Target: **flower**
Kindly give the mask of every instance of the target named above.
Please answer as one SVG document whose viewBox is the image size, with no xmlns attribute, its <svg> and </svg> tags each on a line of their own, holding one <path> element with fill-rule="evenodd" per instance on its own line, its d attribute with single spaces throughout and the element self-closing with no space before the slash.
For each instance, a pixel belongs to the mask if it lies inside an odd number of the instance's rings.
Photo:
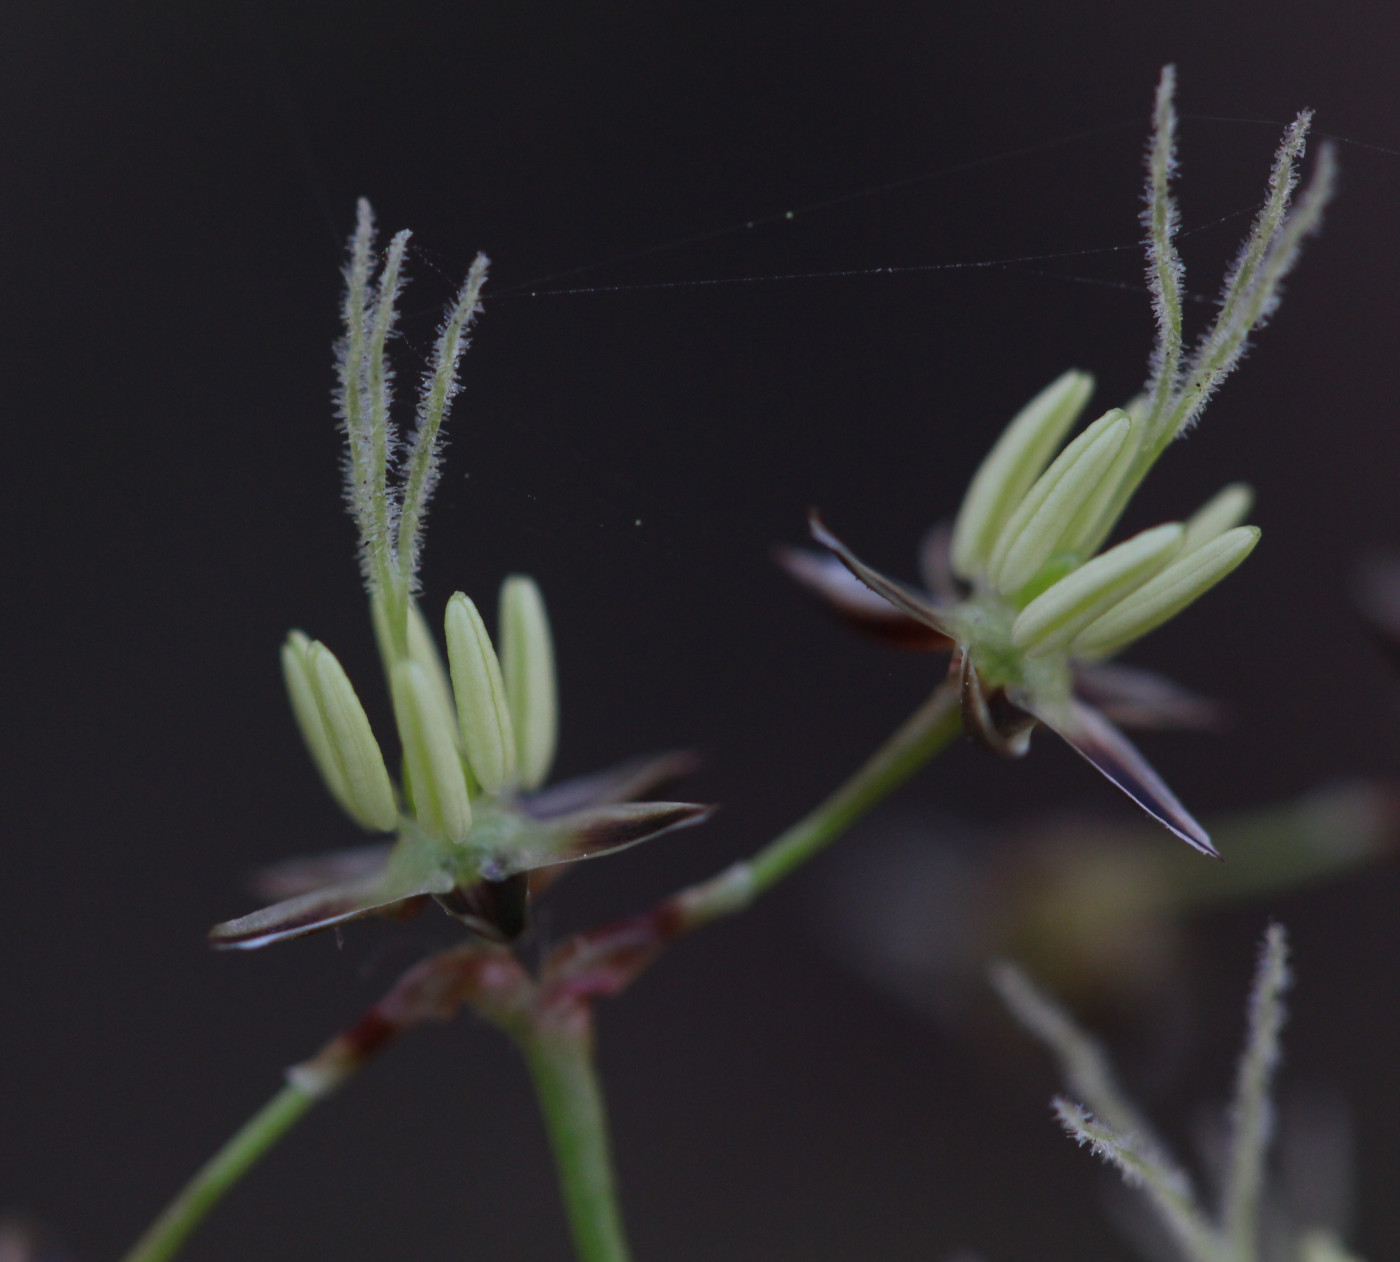
<svg viewBox="0 0 1400 1262">
<path fill-rule="evenodd" d="M 635 760 L 597 774 L 566 781 L 530 794 L 508 795 L 476 802 L 472 829 L 464 845 L 448 847 L 432 839 L 407 815 L 400 820 L 398 840 L 281 863 L 259 874 L 257 891 L 278 901 L 253 913 L 219 924 L 209 933 L 212 946 L 225 949 L 254 949 L 371 915 L 401 918 L 415 914 L 431 899 L 472 931 L 492 941 L 511 941 L 527 928 L 529 901 L 559 876 L 562 865 L 615 852 L 670 831 L 704 822 L 711 807 L 681 802 L 633 801 L 695 769 L 695 758 L 682 752 Z"/>
<path fill-rule="evenodd" d="M 1147 387 L 1128 407 L 1110 409 L 1057 451 L 1087 405 L 1094 383 L 1085 372 L 1068 371 L 1035 397 L 1010 423 L 973 478 L 951 531 L 935 532 L 923 548 L 927 592 L 914 591 L 868 567 L 812 513 L 811 534 L 838 559 L 787 550 L 779 558 L 791 574 L 858 623 L 912 647 L 952 650 L 952 673 L 961 686 L 963 724 L 973 737 L 999 754 L 1022 756 L 1038 723 L 1056 732 L 1157 820 L 1204 853 L 1217 855 L 1207 835 L 1132 745 L 1085 693 L 1098 692 L 1114 706 L 1160 726 L 1200 707 L 1156 677 L 1098 665 L 1188 606 L 1244 560 L 1258 543 L 1258 529 L 1241 524 L 1253 498 L 1246 486 L 1228 486 L 1186 521 L 1160 524 L 1102 550 L 1136 488 L 1167 445 L 1196 422 L 1206 401 L 1240 359 L 1250 335 L 1277 306 L 1279 285 L 1296 260 L 1302 238 L 1317 228 L 1332 185 L 1333 160 L 1324 147 L 1311 183 L 1290 207 L 1311 115 L 1305 111 L 1286 131 L 1271 172 L 1267 198 L 1226 279 L 1217 318 L 1189 356 L 1182 353 L 1182 266 L 1173 243 L 1178 217 L 1168 182 L 1175 165 L 1174 70 L 1166 67 L 1157 92 L 1146 209 L 1148 276 L 1159 328 Z"/>
<path fill-rule="evenodd" d="M 407 232 L 397 234 L 388 249 L 377 284 L 371 283 L 374 228 L 368 203 L 360 202 L 347 277 L 337 399 L 348 445 L 346 495 L 359 532 L 372 624 L 388 683 L 402 759 L 402 781 L 396 787 L 354 686 L 329 648 L 294 630 L 281 651 L 283 670 L 295 719 L 328 791 L 355 822 L 371 832 L 396 834 L 397 841 L 284 865 L 267 875 L 263 887 L 281 902 L 214 927 L 209 936 L 215 947 L 255 948 L 371 914 L 410 915 L 432 898 L 472 930 L 500 942 L 524 932 L 530 895 L 549 882 L 560 865 L 616 851 L 707 818 L 711 808 L 688 802 L 633 802 L 691 767 L 688 754 L 647 759 L 592 777 L 542 790 L 557 744 L 557 690 L 551 632 L 542 596 L 533 580 L 518 574 L 505 579 L 500 598 L 500 659 L 475 604 L 461 591 L 448 600 L 445 619 L 446 666 L 416 597 L 423 517 L 436 481 L 440 430 L 457 387 L 457 367 L 486 273 L 486 259 L 478 256 L 442 328 L 422 383 L 415 433 L 402 452 L 392 417 L 387 343 L 393 332 Z"/>
</svg>

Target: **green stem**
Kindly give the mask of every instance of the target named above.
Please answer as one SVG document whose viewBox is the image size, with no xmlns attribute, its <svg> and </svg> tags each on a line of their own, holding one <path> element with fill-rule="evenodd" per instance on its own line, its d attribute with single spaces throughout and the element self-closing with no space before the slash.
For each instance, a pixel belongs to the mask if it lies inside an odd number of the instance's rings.
<svg viewBox="0 0 1400 1262">
<path fill-rule="evenodd" d="M 826 847 L 950 743 L 961 730 L 960 699 L 958 687 L 951 680 L 938 687 L 925 703 L 851 776 L 822 803 L 747 860 L 739 861 L 714 877 L 680 892 L 673 901 L 682 914 L 684 930 L 691 930 L 717 918 L 741 912 L 756 899 Z"/>
<path fill-rule="evenodd" d="M 174 1256 L 185 1241 L 229 1189 L 282 1137 L 321 1096 L 290 1082 L 239 1130 L 193 1177 L 126 1255 L 122 1262 L 162 1262 Z"/>
<path fill-rule="evenodd" d="M 767 890 L 828 845 L 951 742 L 961 730 L 958 688 L 946 682 L 840 787 L 811 812 L 763 848 L 748 862 L 754 897 Z"/>
<path fill-rule="evenodd" d="M 628 1262 L 630 1257 L 616 1191 L 603 1097 L 593 1058 L 592 1022 L 586 1007 L 571 1004 L 562 1012 L 537 1016 L 513 1031 L 528 1063 L 549 1136 L 579 1262 Z"/>
</svg>

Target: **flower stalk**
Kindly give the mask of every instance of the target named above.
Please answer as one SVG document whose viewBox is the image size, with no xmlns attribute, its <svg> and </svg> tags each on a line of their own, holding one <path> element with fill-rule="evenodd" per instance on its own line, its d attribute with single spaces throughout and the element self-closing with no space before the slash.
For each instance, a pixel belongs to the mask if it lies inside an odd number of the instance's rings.
<svg viewBox="0 0 1400 1262">
<path fill-rule="evenodd" d="M 181 1247 L 219 1201 L 286 1134 L 317 1101 L 319 1096 L 290 1081 L 237 1132 L 194 1176 L 126 1254 L 121 1262 L 167 1262 L 177 1254 Z"/>
<path fill-rule="evenodd" d="M 617 1192 L 603 1093 L 594 1061 L 593 1017 L 586 1004 L 567 1004 L 562 1011 L 531 1020 L 513 1032 L 527 1063 L 546 1124 L 578 1262 L 629 1262 L 630 1257 Z"/>
<path fill-rule="evenodd" d="M 961 730 L 960 698 L 955 684 L 946 681 L 901 725 L 853 775 L 819 805 L 752 856 L 717 875 L 676 895 L 674 901 L 683 908 L 686 922 L 696 926 L 743 909 L 829 845 L 951 743 Z"/>
</svg>

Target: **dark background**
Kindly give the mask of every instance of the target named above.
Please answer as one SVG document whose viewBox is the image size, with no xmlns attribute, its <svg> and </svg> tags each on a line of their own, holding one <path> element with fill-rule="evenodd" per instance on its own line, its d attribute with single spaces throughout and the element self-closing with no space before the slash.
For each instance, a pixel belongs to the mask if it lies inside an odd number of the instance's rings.
<svg viewBox="0 0 1400 1262">
<path fill-rule="evenodd" d="M 875 563 L 907 575 L 919 531 L 954 508 L 979 455 L 1022 401 L 1069 365 L 1096 371 L 1104 407 L 1139 387 L 1152 334 L 1136 243 L 1143 141 L 1158 67 L 1179 62 L 1188 286 L 1209 298 L 1256 204 L 1281 125 L 1306 104 L 1341 145 L 1342 193 L 1273 324 L 1192 439 L 1164 459 L 1132 511 L 1138 525 L 1182 515 L 1231 477 L 1256 484 L 1264 546 L 1225 588 L 1132 654 L 1239 708 L 1230 735 L 1144 739 L 1152 760 L 1199 813 L 1260 803 L 1343 773 L 1395 770 L 1398 691 L 1347 609 L 1349 568 L 1367 547 L 1400 543 L 1400 427 L 1395 416 L 1400 13 L 1385 3 L 958 4 L 99 4 L 49 0 L 0 12 L 0 210 L 6 477 L 5 815 L 0 851 L 0 1202 L 48 1220 L 84 1261 L 117 1256 L 179 1182 L 308 1054 L 450 928 L 443 919 L 358 927 L 251 956 L 213 956 L 201 943 L 207 925 L 252 906 L 241 882 L 261 863 L 357 840 L 317 783 L 287 715 L 275 650 L 292 624 L 331 643 L 384 721 L 338 473 L 329 391 L 341 252 L 357 195 L 370 196 L 386 230 L 416 230 L 400 373 L 413 379 L 442 305 L 478 247 L 493 258 L 491 294 L 466 370 L 425 563 L 431 610 L 460 586 L 488 606 L 507 571 L 535 573 L 551 602 L 563 680 L 562 774 L 681 744 L 709 754 L 692 793 L 726 807 L 710 825 L 579 872 L 551 903 L 547 934 L 631 909 L 754 848 L 831 788 L 925 693 L 937 667 L 854 641 L 809 608 L 769 566 L 769 543 L 799 540 L 812 503 Z M 603 1017 L 602 1048 L 626 1200 L 639 1259 L 937 1259 L 967 1245 L 998 1261 L 1129 1255 L 1100 1212 L 1101 1174 L 1048 1120 L 1046 1064 L 998 1071 L 965 1036 L 897 1008 L 842 968 L 821 911 L 834 868 L 825 859 L 751 914 L 687 942 Z M 561 1259 L 569 1252 L 539 1126 L 520 1067 L 497 1033 L 467 1018 L 417 1035 L 306 1122 L 211 1219 L 189 1258 Z M 1300 961 L 1287 1081 L 1340 1086 L 1356 1116 L 1360 1253 L 1388 1257 L 1400 1247 L 1396 875 L 1389 870 L 1192 922 L 1193 1049 L 1149 1101 L 1183 1143 L 1195 1102 L 1225 1092 L 1256 935 L 1271 914 L 1292 927 Z M 961 745 L 905 790 L 902 812 L 938 808 L 990 825 L 1081 802 L 1132 816 L 1073 754 L 1043 738 L 1024 764 L 1003 764 Z M 531 296 L 532 292 L 888 267 L 885 275 Z M 1030 257 L 1007 266 L 916 269 Z"/>
</svg>

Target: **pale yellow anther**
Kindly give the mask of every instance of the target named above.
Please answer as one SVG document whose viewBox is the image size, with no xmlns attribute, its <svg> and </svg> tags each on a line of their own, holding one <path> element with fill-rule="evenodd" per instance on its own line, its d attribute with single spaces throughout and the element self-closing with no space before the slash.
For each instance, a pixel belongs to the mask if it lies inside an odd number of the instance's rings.
<svg viewBox="0 0 1400 1262">
<path fill-rule="evenodd" d="M 392 787 L 380 748 L 353 687 L 337 659 L 323 644 L 316 642 L 309 647 L 307 662 L 332 748 L 337 758 L 354 814 L 365 826 L 381 831 L 390 831 L 395 827 L 397 816 Z"/>
<path fill-rule="evenodd" d="M 1083 409 L 1094 387 L 1091 375 L 1073 370 L 1066 372 L 1038 394 L 1012 419 L 974 476 L 965 495 L 954 526 L 950 554 L 953 571 L 965 579 L 972 579 L 988 560 L 1002 528 L 1042 471 Z"/>
<path fill-rule="evenodd" d="M 1179 549 L 1184 530 L 1180 523 L 1171 523 L 1140 533 L 1089 561 L 1031 601 L 1012 624 L 1012 643 L 1029 657 L 1041 657 L 1065 649 L 1078 633 L 1165 567 Z"/>
<path fill-rule="evenodd" d="M 330 793 L 347 813 L 351 812 L 343 777 L 332 749 L 306 662 L 306 655 L 312 643 L 301 631 L 292 631 L 281 651 L 281 662 L 289 698 L 298 727 L 314 763 Z"/>
<path fill-rule="evenodd" d="M 1183 543 L 1183 553 L 1190 553 L 1216 537 L 1243 523 L 1253 504 L 1254 497 L 1251 487 L 1242 483 L 1233 483 L 1222 489 L 1185 522 L 1186 534 Z"/>
<path fill-rule="evenodd" d="M 1131 433 L 1132 424 L 1125 412 L 1114 408 L 1078 435 L 1030 488 L 1002 530 L 988 567 L 989 577 L 997 590 L 1010 595 L 1030 582 L 1060 546 L 1083 506 L 1102 495 L 1104 481 Z"/>
<path fill-rule="evenodd" d="M 376 831 L 392 831 L 397 824 L 397 807 L 382 753 L 353 687 L 337 659 L 322 643 L 310 641 L 299 632 L 292 632 L 282 651 L 282 664 L 294 713 L 318 769 L 334 798 L 363 827 Z"/>
<path fill-rule="evenodd" d="M 430 627 L 416 601 L 411 599 L 408 604 L 407 637 L 409 656 L 422 667 L 436 693 L 442 711 L 452 717 L 456 713 L 449 673 Z M 464 749 L 454 721 L 452 728 L 459 752 Z"/>
<path fill-rule="evenodd" d="M 557 739 L 557 689 L 551 633 L 542 597 L 533 579 L 515 574 L 504 581 L 500 597 L 500 625 L 501 663 L 505 690 L 515 735 L 518 776 L 523 789 L 532 790 L 544 783 L 553 760 Z"/>
<path fill-rule="evenodd" d="M 482 619 L 474 603 L 460 591 L 448 601 L 445 619 L 445 636 L 461 736 L 472 772 L 485 792 L 498 795 L 514 778 L 516 751 L 513 725 L 505 692 L 500 664 Z"/>
<path fill-rule="evenodd" d="M 1143 421 L 1126 412 L 1129 418 L 1130 428 L 1116 456 L 1099 480 L 1097 485 L 1082 504 L 1062 536 L 1057 551 L 1071 552 L 1088 558 L 1097 552 L 1111 532 L 1124 507 L 1123 486 L 1139 457 L 1142 443 L 1146 435 Z"/>
<path fill-rule="evenodd" d="M 425 831 L 436 839 L 460 844 L 466 840 L 471 828 L 472 816 L 464 769 L 457 747 L 453 714 L 444 707 L 440 693 L 425 668 L 416 661 L 401 660 L 392 664 L 390 676 L 395 717 L 403 750 L 407 779 L 416 818 Z"/>
<path fill-rule="evenodd" d="M 1250 525 L 1227 530 L 1190 552 L 1183 552 L 1160 572 L 1083 629 L 1071 643 L 1071 652 L 1078 657 L 1093 658 L 1107 657 L 1167 621 L 1225 577 L 1249 555 L 1261 537 L 1259 529 Z"/>
</svg>

